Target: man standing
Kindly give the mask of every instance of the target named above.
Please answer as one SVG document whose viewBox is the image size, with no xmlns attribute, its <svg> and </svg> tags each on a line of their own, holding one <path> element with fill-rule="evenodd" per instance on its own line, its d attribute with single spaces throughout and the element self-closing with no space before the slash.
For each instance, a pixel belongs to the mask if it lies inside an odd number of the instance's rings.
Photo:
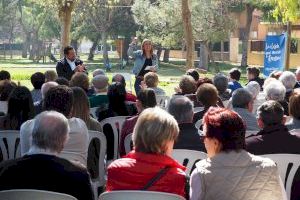
<svg viewBox="0 0 300 200">
<path fill-rule="evenodd" d="M 72 75 L 76 73 L 77 72 L 86 72 L 86 68 L 83 64 L 83 61 L 79 60 L 81 59 L 76 58 L 76 54 L 74 48 L 70 46 L 68 46 L 64 48 L 64 58 L 61 60 L 57 62 L 56 69 L 58 76 L 59 77 L 63 77 L 67 79 L 67 80 L 71 80 Z"/>
</svg>

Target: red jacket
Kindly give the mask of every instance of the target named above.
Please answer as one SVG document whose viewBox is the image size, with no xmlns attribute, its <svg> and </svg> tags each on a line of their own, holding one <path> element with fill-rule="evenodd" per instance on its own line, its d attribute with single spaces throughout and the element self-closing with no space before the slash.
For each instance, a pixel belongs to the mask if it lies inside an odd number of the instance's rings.
<svg viewBox="0 0 300 200">
<path fill-rule="evenodd" d="M 140 190 L 154 177 L 158 174 L 160 170 L 167 166 L 172 168 L 152 186 L 147 190 L 152 191 L 164 192 L 176 194 L 185 197 L 185 187 L 186 177 L 184 172 L 186 168 L 178 163 L 178 162 L 169 157 L 164 155 L 150 154 L 143 153 L 132 151 L 127 155 L 123 158 L 117 160 L 112 163 L 108 168 L 108 172 L 107 191 L 120 190 Z"/>
<path fill-rule="evenodd" d="M 134 94 L 127 92 L 126 95 L 126 101 L 132 102 L 136 102 L 137 98 Z"/>
</svg>

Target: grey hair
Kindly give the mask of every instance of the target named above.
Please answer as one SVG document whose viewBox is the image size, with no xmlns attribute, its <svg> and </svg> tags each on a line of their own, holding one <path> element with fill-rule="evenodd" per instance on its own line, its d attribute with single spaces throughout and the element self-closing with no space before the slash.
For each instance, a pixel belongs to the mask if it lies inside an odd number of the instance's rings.
<svg viewBox="0 0 300 200">
<path fill-rule="evenodd" d="M 41 88 L 42 98 L 43 100 L 45 96 L 49 89 L 55 87 L 59 85 L 58 83 L 53 81 L 49 81 L 49 82 L 44 83 Z"/>
<path fill-rule="evenodd" d="M 266 100 L 283 101 L 285 99 L 286 89 L 282 83 L 283 82 L 277 81 L 279 80 L 275 80 L 271 82 L 264 88 L 265 97 L 266 95 Z"/>
<path fill-rule="evenodd" d="M 248 108 L 248 104 L 253 100 L 252 94 L 246 89 L 242 88 L 238 88 L 240 89 L 235 90 L 232 95 L 232 102 L 233 108 Z"/>
<path fill-rule="evenodd" d="M 213 83 L 219 92 L 221 94 L 222 94 L 227 90 L 228 86 L 228 77 L 225 75 L 221 73 L 218 73 L 218 74 L 214 76 L 213 81 Z"/>
<path fill-rule="evenodd" d="M 281 76 L 280 75 L 279 79 L 283 84 L 285 86 L 286 90 L 290 90 L 294 89 L 295 86 L 297 81 L 296 78 L 295 74 L 289 71 L 284 71 L 286 72 L 283 72 Z"/>
<path fill-rule="evenodd" d="M 95 69 L 97 70 L 94 70 L 92 74 L 93 76 L 94 77 L 98 75 L 106 75 L 104 71 L 105 70 L 99 69 Z"/>
<path fill-rule="evenodd" d="M 193 105 L 192 101 L 188 98 L 184 96 L 178 95 L 176 97 L 176 95 L 172 97 L 169 103 L 168 110 L 169 113 L 174 116 L 178 124 L 183 123 L 187 123 L 192 122 L 193 118 Z"/>
<path fill-rule="evenodd" d="M 296 72 L 295 73 L 296 75 L 300 74 L 300 68 L 297 68 Z"/>
<path fill-rule="evenodd" d="M 276 125 L 281 124 L 284 116 L 284 110 L 280 103 L 279 103 L 276 101 L 271 100 L 271 101 L 264 102 L 258 109 L 257 111 L 257 115 L 262 121 L 265 127 L 266 126 L 272 126 Z"/>
<path fill-rule="evenodd" d="M 33 129 L 32 134 L 32 145 L 37 147 L 41 149 L 47 150 L 56 153 L 60 153 L 64 147 L 64 145 L 69 137 L 69 133 L 70 129 L 69 127 L 67 118 L 62 114 L 55 111 L 45 111 L 35 117 Z"/>
<path fill-rule="evenodd" d="M 245 89 L 246 89 L 252 94 L 252 98 L 255 99 L 256 99 L 256 98 L 258 95 L 261 89 L 260 85 L 255 81 L 251 81 L 246 85 Z"/>
<path fill-rule="evenodd" d="M 93 76 L 92 83 L 95 88 L 95 89 L 102 90 L 107 88 L 108 86 L 109 78 L 107 76 L 103 75 L 98 75 L 94 77 Z"/>
</svg>

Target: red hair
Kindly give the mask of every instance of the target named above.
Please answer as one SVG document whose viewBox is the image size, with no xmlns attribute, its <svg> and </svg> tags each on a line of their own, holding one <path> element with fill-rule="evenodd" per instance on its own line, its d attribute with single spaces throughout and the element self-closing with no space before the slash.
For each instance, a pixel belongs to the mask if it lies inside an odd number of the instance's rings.
<svg viewBox="0 0 300 200">
<path fill-rule="evenodd" d="M 206 127 L 206 137 L 210 138 L 214 138 L 218 140 L 222 145 L 222 151 L 235 150 L 245 149 L 245 125 L 243 121 L 240 116 L 236 113 L 228 109 L 222 108 L 211 107 L 206 113 L 203 118 L 203 122 Z"/>
</svg>

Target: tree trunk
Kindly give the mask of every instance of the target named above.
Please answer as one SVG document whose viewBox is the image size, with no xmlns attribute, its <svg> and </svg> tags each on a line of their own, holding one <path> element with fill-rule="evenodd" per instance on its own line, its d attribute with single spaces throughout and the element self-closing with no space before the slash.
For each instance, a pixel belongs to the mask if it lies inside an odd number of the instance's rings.
<svg viewBox="0 0 300 200">
<path fill-rule="evenodd" d="M 194 42 L 192 26 L 191 19 L 191 13 L 189 4 L 189 0 L 181 0 L 182 12 L 182 16 L 184 32 L 186 47 L 187 52 L 186 57 L 186 67 L 187 69 L 195 67 L 194 66 Z"/>
<path fill-rule="evenodd" d="M 167 62 L 169 62 L 170 50 L 169 48 L 166 48 L 164 52 L 163 62 L 169 63 Z"/>
<path fill-rule="evenodd" d="M 22 58 L 27 58 L 27 54 L 29 49 L 30 43 L 30 37 L 31 37 L 30 33 L 27 33 L 25 37 L 25 40 L 23 44 L 22 53 Z"/>
<path fill-rule="evenodd" d="M 199 49 L 200 53 L 199 62 L 198 68 L 206 70 L 208 70 L 208 53 L 206 45 L 206 42 L 205 41 L 201 41 L 200 43 L 200 47 Z"/>
<path fill-rule="evenodd" d="M 74 49 L 77 54 L 78 51 L 78 40 L 76 39 L 72 39 L 71 41 L 71 45 Z"/>
<path fill-rule="evenodd" d="M 247 17 L 245 31 L 242 40 L 242 56 L 241 67 L 247 67 L 248 57 L 248 45 L 249 39 L 251 28 L 252 21 L 252 17 L 254 9 L 254 7 L 249 4 L 246 4 L 245 6 Z"/>
<path fill-rule="evenodd" d="M 221 41 L 221 53 L 220 51 L 221 62 L 224 62 L 224 41 Z"/>
<path fill-rule="evenodd" d="M 89 55 L 88 58 L 89 61 L 93 61 L 94 59 L 94 55 L 97 47 L 99 43 L 100 38 L 98 35 L 95 40 L 94 40 L 91 48 L 90 49 Z"/>
<path fill-rule="evenodd" d="M 74 6 L 74 2 L 72 1 L 66 1 L 64 5 L 64 6 L 61 7 L 59 11 L 59 15 L 61 26 L 61 41 L 60 54 L 62 58 L 63 56 L 63 50 L 66 46 L 70 45 L 70 34 L 72 18 L 71 19 L 72 11 Z"/>
<path fill-rule="evenodd" d="M 103 61 L 105 65 L 109 63 L 108 53 L 107 48 L 107 34 L 104 30 L 101 34 L 102 43 L 103 47 L 102 52 L 103 50 Z"/>
<path fill-rule="evenodd" d="M 220 70 L 218 66 L 216 64 L 213 54 L 212 49 L 212 45 L 211 43 L 207 43 L 206 47 L 207 47 L 208 54 L 210 62 L 210 63 L 213 67 L 217 73 L 221 71 Z"/>
<path fill-rule="evenodd" d="M 161 45 L 158 45 L 157 48 L 157 54 L 156 52 L 158 60 L 160 62 L 161 55 L 162 53 L 162 49 Z"/>
</svg>

